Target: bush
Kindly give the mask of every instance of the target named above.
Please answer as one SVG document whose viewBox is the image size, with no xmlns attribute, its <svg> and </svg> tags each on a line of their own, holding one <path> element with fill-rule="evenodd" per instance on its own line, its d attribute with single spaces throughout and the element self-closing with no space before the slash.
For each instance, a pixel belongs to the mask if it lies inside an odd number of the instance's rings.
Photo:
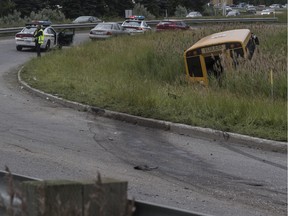
<svg viewBox="0 0 288 216">
<path fill-rule="evenodd" d="M 176 8 L 175 15 L 177 17 L 185 17 L 187 14 L 188 13 L 186 8 L 180 5 L 179 4 Z"/>
<path fill-rule="evenodd" d="M 16 23 L 19 27 L 19 24 L 23 24 L 24 25 L 27 20 L 27 18 L 22 19 L 21 16 L 21 12 L 19 12 L 15 10 L 14 10 L 12 14 L 8 14 L 8 15 L 1 18 L 0 19 L 0 25 L 3 26 L 14 26 Z"/>
<path fill-rule="evenodd" d="M 3 27 L 22 26 L 26 25 L 24 24 L 31 21 L 32 20 L 49 20 L 53 22 L 51 23 L 61 23 L 65 22 L 66 19 L 64 14 L 60 11 L 56 9 L 57 10 L 47 9 L 43 9 L 37 13 L 33 12 L 32 11 L 29 17 L 27 17 L 21 18 L 21 12 L 14 10 L 12 14 L 8 14 L 8 15 L 1 18 L 0 19 L 0 26 Z"/>
<path fill-rule="evenodd" d="M 53 22 L 64 22 L 65 20 L 65 16 L 60 10 L 44 9 L 37 13 L 33 12 L 31 12 L 30 17 L 31 20 L 49 20 Z"/>
<path fill-rule="evenodd" d="M 134 6 L 133 10 L 133 14 L 136 15 L 141 15 L 145 16 L 146 19 L 153 19 L 156 17 L 148 11 L 147 8 L 146 8 L 142 5 L 138 3 Z"/>
</svg>

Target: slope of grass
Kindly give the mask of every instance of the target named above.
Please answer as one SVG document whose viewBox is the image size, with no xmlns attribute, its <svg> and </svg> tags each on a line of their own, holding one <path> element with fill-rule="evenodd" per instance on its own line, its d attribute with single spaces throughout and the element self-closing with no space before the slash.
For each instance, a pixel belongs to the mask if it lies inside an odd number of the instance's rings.
<svg viewBox="0 0 288 216">
<path fill-rule="evenodd" d="M 22 75 L 25 81 L 35 88 L 75 101 L 112 110 L 153 118 L 228 131 L 270 139 L 283 141 L 287 141 L 287 31 L 285 27 L 268 25 L 226 25 L 183 32 L 173 32 L 153 33 L 145 35 L 115 38 L 105 41 L 94 41 L 66 50 L 51 52 L 40 59 L 34 59 L 26 65 Z M 227 67 L 222 86 L 211 80 L 209 88 L 188 84 L 185 79 L 185 74 L 183 52 L 201 38 L 212 33 L 235 28 L 250 28 L 260 38 L 260 45 L 251 61 L 242 61 L 237 69 Z M 273 73 L 273 86 L 270 80 Z"/>
</svg>

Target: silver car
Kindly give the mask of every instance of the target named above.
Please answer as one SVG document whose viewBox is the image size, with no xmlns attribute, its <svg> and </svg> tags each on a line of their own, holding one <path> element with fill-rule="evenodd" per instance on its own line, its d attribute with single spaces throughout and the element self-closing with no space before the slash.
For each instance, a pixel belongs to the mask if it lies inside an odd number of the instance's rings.
<svg viewBox="0 0 288 216">
<path fill-rule="evenodd" d="M 123 35 L 128 35 L 131 33 L 125 29 L 119 24 L 116 22 L 102 22 L 104 23 L 100 23 L 90 30 L 89 37 L 91 39 L 106 39 L 112 37 Z"/>
<path fill-rule="evenodd" d="M 202 14 L 200 12 L 194 11 L 192 12 L 191 12 L 185 17 L 189 18 L 200 17 L 202 17 Z"/>
<path fill-rule="evenodd" d="M 66 29 L 58 33 L 56 31 L 51 25 L 51 21 L 34 21 L 25 25 L 27 26 L 23 28 L 20 32 L 16 33 L 15 37 L 16 47 L 17 50 L 20 51 L 24 48 L 32 48 L 32 49 L 36 47 L 35 42 L 34 34 L 37 28 L 37 25 L 41 25 L 43 30 L 44 36 L 44 41 L 40 48 L 43 50 L 47 51 L 52 48 L 57 47 L 67 46 L 71 44 L 73 41 L 74 35 L 75 33 L 73 28 L 72 31 L 67 32 Z"/>
<path fill-rule="evenodd" d="M 275 10 L 273 9 L 265 9 L 261 11 L 261 15 L 271 15 L 275 13 Z"/>
<path fill-rule="evenodd" d="M 227 17 L 235 16 L 239 16 L 240 14 L 239 10 L 231 10 L 233 11 L 229 11 L 226 16 Z"/>
<path fill-rule="evenodd" d="M 145 21 L 141 20 L 129 19 L 130 20 L 126 20 L 122 23 L 122 27 L 129 31 L 132 35 L 135 34 L 144 33 L 152 30 L 151 28 Z"/>
</svg>

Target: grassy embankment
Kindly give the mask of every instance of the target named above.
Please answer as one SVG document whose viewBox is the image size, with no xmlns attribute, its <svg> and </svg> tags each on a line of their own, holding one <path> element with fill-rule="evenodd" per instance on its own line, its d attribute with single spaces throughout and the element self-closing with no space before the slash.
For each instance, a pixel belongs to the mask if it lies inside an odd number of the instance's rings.
<svg viewBox="0 0 288 216">
<path fill-rule="evenodd" d="M 36 58 L 27 64 L 22 75 L 25 81 L 34 87 L 67 99 L 103 108 L 151 118 L 164 120 L 249 135 L 257 137 L 283 141 L 287 141 L 287 31 L 286 26 L 260 25 L 226 25 L 184 32 L 154 33 L 145 35 L 115 38 L 110 40 L 89 42 L 70 49 L 52 51 L 40 59 Z M 250 28 L 260 38 L 260 45 L 251 61 L 243 61 L 236 70 L 225 65 L 226 73 L 221 87 L 212 79 L 208 89 L 198 85 L 189 85 L 185 80 L 185 74 L 183 52 L 202 37 L 212 33 L 234 28 Z M 273 74 L 273 87 L 270 78 L 271 70 Z"/>
</svg>

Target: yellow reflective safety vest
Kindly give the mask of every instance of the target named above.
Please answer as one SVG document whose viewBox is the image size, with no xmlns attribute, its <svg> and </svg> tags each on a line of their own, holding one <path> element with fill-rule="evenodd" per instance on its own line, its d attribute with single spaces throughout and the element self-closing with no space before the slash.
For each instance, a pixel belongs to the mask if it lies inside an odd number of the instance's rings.
<svg viewBox="0 0 288 216">
<path fill-rule="evenodd" d="M 43 44 L 44 42 L 44 31 L 41 29 L 37 31 L 36 34 L 36 36 L 39 32 L 43 32 L 41 33 L 43 34 L 37 37 L 38 43 L 39 44 Z"/>
</svg>

